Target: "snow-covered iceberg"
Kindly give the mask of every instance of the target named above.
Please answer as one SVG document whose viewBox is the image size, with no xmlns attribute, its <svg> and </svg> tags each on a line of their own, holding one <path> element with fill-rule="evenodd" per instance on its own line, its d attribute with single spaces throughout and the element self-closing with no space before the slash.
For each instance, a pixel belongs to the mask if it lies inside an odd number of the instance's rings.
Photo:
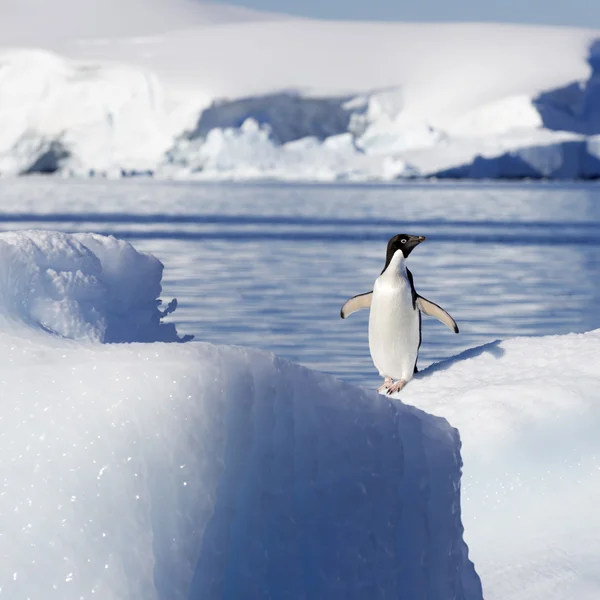
<svg viewBox="0 0 600 600">
<path fill-rule="evenodd" d="M 461 432 L 463 465 L 462 504 L 465 536 L 482 582 L 486 600 L 562 600 L 572 598 L 591 600 L 600 597 L 598 559 L 600 553 L 600 437 L 600 329 L 588 333 L 497 341 L 467 351 L 449 360 L 433 365 L 403 390 L 402 401 L 445 418 Z"/>
<path fill-rule="evenodd" d="M 27 1 L 0 5 L 0 174 L 58 173 L 69 176 L 151 174 L 162 177 L 217 179 L 388 180 L 402 177 L 593 178 L 600 176 L 598 149 L 600 130 L 600 32 L 594 30 L 490 24 L 437 24 L 325 22 L 185 0 L 106 0 L 100 8 L 90 0 Z"/>
<path fill-rule="evenodd" d="M 394 399 L 361 389 L 257 350 L 200 343 L 161 343 L 182 340 L 158 308 L 162 264 L 111 237 L 30 231 L 0 235 L 0 524 L 0 594 L 10 598 L 200 599 L 323 598 L 425 597 L 433 599 L 593 600 L 600 594 L 596 563 L 600 550 L 600 437 L 600 332 L 492 342 L 425 369 Z"/>
<path fill-rule="evenodd" d="M 446 420 L 256 350 L 199 343 L 99 343 L 112 341 L 135 342 L 143 329 L 145 339 L 175 341 L 175 331 L 159 325 L 160 262 L 111 237 L 38 232 L 0 234 L 0 317 L 0 391 L 2 407 L 0 418 L 0 594 L 9 598 L 38 598 L 126 600 L 179 599 L 326 598 L 425 597 L 435 600 L 481 600 L 481 587 L 462 536 L 460 501 L 461 458 L 459 434 Z"/>
</svg>

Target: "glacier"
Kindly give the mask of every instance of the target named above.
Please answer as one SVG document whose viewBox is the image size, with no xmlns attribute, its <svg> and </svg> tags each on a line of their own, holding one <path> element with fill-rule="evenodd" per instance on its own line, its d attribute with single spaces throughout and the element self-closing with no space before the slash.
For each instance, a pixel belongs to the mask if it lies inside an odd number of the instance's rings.
<svg viewBox="0 0 600 600">
<path fill-rule="evenodd" d="M 65 177 L 118 177 L 140 175 L 161 178 L 217 180 L 388 181 L 405 178 L 542 179 L 595 179 L 600 175 L 599 140 L 600 31 L 583 29 L 468 23 L 447 24 L 327 22 L 188 0 L 106 1 L 100 10 L 84 10 L 92 1 L 57 0 L 50 5 L 42 0 L 24 0 L 22 7 L 10 4 L 0 6 L 0 176 L 52 173 Z"/>
<path fill-rule="evenodd" d="M 164 330 L 158 304 L 162 266 L 156 258 L 137 252 L 130 244 L 100 235 L 28 231 L 0 234 L 1 287 L 0 374 L 3 410 L 0 416 L 0 520 L 0 595 L 7 598 L 200 599 L 400 597 L 481 600 L 481 585 L 464 542 L 460 508 L 461 444 L 458 432 L 445 419 L 253 349 L 182 342 L 172 325 Z M 118 312 L 120 337 L 109 336 L 114 312 Z"/>
</svg>

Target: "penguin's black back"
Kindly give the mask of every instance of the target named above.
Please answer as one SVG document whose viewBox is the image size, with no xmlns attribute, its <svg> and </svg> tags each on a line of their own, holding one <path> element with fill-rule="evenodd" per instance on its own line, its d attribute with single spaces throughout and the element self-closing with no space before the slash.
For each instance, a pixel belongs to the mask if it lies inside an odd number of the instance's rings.
<svg viewBox="0 0 600 600">
<path fill-rule="evenodd" d="M 414 284 L 413 276 L 410 270 L 407 267 L 407 275 L 411 288 L 411 292 L 412 298 L 413 308 L 418 311 L 419 319 L 419 342 L 417 350 L 417 357 L 415 361 L 414 369 L 414 373 L 418 373 L 417 364 L 418 356 L 418 352 L 420 348 L 422 340 L 422 333 L 421 329 L 422 325 L 422 318 L 421 313 L 416 304 L 418 295 L 417 294 Z"/>
</svg>

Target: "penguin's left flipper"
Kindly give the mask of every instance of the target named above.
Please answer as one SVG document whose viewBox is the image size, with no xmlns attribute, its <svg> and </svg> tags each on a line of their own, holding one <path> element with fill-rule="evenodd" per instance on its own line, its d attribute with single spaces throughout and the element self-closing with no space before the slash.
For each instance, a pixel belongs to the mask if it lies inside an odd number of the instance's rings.
<svg viewBox="0 0 600 600">
<path fill-rule="evenodd" d="M 434 317 L 444 324 L 455 333 L 459 333 L 459 329 L 453 318 L 444 310 L 439 306 L 421 296 L 417 296 L 416 302 L 419 309 L 425 314 Z"/>
<path fill-rule="evenodd" d="M 341 318 L 345 319 L 353 313 L 365 308 L 370 308 L 372 299 L 373 292 L 371 290 L 370 292 L 358 295 L 353 297 L 346 302 L 342 307 L 340 313 Z"/>
</svg>

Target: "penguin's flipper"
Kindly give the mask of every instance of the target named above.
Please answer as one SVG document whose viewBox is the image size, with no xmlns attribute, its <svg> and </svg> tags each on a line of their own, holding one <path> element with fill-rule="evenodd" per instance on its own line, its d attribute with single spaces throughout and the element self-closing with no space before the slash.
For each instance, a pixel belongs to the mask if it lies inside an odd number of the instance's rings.
<svg viewBox="0 0 600 600">
<path fill-rule="evenodd" d="M 370 308 L 372 299 L 373 292 L 371 290 L 370 292 L 358 295 L 353 297 L 346 302 L 342 307 L 340 313 L 341 318 L 346 318 L 355 312 L 365 308 Z"/>
<path fill-rule="evenodd" d="M 417 307 L 425 314 L 434 317 L 444 324 L 455 333 L 459 333 L 459 329 L 453 318 L 444 310 L 439 306 L 421 296 L 417 296 Z"/>
</svg>

